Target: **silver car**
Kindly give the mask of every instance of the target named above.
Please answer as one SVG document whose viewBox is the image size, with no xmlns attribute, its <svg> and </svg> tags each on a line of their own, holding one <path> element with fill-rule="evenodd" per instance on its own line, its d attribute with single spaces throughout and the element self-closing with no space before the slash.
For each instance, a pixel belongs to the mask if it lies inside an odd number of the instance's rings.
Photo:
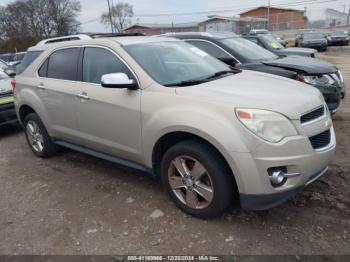
<svg viewBox="0 0 350 262">
<path fill-rule="evenodd" d="M 197 48 L 179 40 L 157 37 L 110 37 L 39 45 L 29 49 L 20 73 L 16 78 L 15 103 L 18 116 L 25 129 L 26 138 L 35 155 L 45 158 L 54 155 L 61 146 L 72 149 L 147 172 L 162 179 L 165 189 L 179 208 L 192 215 L 202 218 L 212 218 L 222 215 L 236 197 L 244 209 L 253 210 L 268 209 L 280 204 L 326 173 L 335 150 L 336 140 L 331 118 L 322 96 L 317 89 L 296 81 L 262 73 L 235 70 Z"/>
</svg>

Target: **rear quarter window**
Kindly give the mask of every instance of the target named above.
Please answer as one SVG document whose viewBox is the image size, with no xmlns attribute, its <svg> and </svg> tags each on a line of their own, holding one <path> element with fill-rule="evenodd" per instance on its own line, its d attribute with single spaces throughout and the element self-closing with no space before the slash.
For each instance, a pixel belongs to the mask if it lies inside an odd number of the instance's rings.
<svg viewBox="0 0 350 262">
<path fill-rule="evenodd" d="M 21 63 L 18 68 L 16 74 L 17 72 L 17 76 L 18 75 L 24 72 L 39 56 L 42 52 L 43 51 L 30 51 L 26 53 Z"/>
</svg>

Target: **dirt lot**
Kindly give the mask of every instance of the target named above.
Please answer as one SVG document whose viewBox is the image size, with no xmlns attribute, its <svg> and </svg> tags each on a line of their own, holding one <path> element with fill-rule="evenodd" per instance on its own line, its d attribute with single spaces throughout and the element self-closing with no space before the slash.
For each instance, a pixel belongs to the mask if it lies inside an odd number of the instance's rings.
<svg viewBox="0 0 350 262">
<path fill-rule="evenodd" d="M 122 167 L 91 157 L 66 150 L 56 157 L 46 160 L 35 158 L 26 144 L 24 136 L 18 129 L 10 128 L 0 130 L 0 254 L 205 254 L 350 254 L 350 97 L 348 96 L 341 111 L 334 118 L 338 141 L 336 157 L 328 175 L 316 182 L 292 200 L 281 206 L 272 210 L 260 213 L 246 212 L 234 208 L 222 218 L 214 221 L 202 221 L 185 215 L 174 206 L 163 193 L 159 182 L 133 170 Z M 350 55 L 328 53 L 320 56 L 334 63 L 335 62 L 342 70 L 350 86 Z"/>
</svg>

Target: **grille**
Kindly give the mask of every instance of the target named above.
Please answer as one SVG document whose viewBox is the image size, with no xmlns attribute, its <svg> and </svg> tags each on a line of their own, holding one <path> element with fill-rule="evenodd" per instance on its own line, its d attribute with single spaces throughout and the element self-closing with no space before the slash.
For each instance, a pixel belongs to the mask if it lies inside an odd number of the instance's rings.
<svg viewBox="0 0 350 262">
<path fill-rule="evenodd" d="M 315 150 L 320 149 L 326 147 L 330 144 L 331 140 L 331 134 L 330 130 L 328 130 L 320 134 L 309 138 L 312 145 Z"/>
<path fill-rule="evenodd" d="M 323 116 L 325 113 L 325 108 L 323 105 L 322 107 L 317 109 L 302 116 L 301 117 L 301 123 L 304 124 L 308 122 L 312 121 Z"/>
</svg>

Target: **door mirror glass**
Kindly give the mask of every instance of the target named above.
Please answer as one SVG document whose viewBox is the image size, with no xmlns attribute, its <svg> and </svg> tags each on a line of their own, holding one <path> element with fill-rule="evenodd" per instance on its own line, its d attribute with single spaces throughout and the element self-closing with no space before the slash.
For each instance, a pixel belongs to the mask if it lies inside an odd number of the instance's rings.
<svg viewBox="0 0 350 262">
<path fill-rule="evenodd" d="M 130 89 L 134 89 L 132 90 L 138 89 L 138 85 L 137 84 L 133 79 L 129 79 L 129 77 L 124 73 L 114 73 L 110 74 L 107 74 L 103 75 L 101 79 L 101 83 L 102 87 L 109 88 L 121 88 L 121 89 L 125 88 Z"/>
<path fill-rule="evenodd" d="M 235 67 L 238 63 L 234 58 L 228 57 L 219 57 L 218 59 L 228 65 Z"/>
</svg>

